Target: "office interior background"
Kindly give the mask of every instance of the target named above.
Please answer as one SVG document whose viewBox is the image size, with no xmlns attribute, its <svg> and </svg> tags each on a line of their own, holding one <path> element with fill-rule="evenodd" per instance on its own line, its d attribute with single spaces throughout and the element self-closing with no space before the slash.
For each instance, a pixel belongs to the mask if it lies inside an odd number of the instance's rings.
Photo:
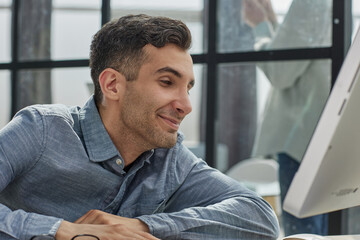
<svg viewBox="0 0 360 240">
<path fill-rule="evenodd" d="M 186 0 L 176 1 L 156 0 L 152 1 L 142 0 L 0 0 L 0 128 L 6 125 L 18 110 L 30 104 L 45 103 L 57 103 L 82 106 L 90 96 L 92 92 L 90 73 L 88 66 L 89 48 L 93 34 L 107 21 L 124 15 L 141 13 L 166 16 L 183 20 L 189 27 L 193 36 L 193 43 L 190 52 L 193 56 L 196 84 L 190 95 L 194 111 L 182 122 L 181 131 L 186 135 L 185 144 L 211 165 L 224 172 L 240 161 L 250 158 L 257 128 L 261 119 L 271 85 L 258 65 L 262 62 L 305 61 L 310 60 L 324 62 L 333 85 L 348 48 L 360 22 L 360 0 L 333 0 L 331 16 L 322 16 L 312 19 L 299 19 L 296 26 L 299 30 L 307 24 L 315 23 L 325 17 L 331 30 L 331 36 L 320 44 L 314 45 L 303 45 L 286 43 L 286 47 L 278 46 L 274 49 L 258 50 L 254 48 L 255 38 L 251 28 L 243 21 L 242 0 Z M 356 216 L 357 209 L 341 211 L 333 216 L 331 228 L 334 233 L 351 234 L 360 233 L 360 227 L 352 223 L 351 219 Z M 280 25 L 284 19 L 293 0 L 271 0 Z M 310 5 L 317 1 L 304 0 Z"/>
</svg>

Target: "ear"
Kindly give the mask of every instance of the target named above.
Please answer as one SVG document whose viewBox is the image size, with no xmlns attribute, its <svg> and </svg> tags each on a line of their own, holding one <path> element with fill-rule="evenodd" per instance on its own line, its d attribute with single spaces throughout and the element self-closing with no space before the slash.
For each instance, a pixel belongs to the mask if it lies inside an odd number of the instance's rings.
<svg viewBox="0 0 360 240">
<path fill-rule="evenodd" d="M 126 80 L 124 76 L 122 74 L 115 70 L 111 68 L 105 68 L 101 73 L 99 77 L 99 82 L 104 98 L 104 99 L 117 100 L 122 96 L 119 96 L 123 93 L 124 89 L 124 83 Z"/>
</svg>

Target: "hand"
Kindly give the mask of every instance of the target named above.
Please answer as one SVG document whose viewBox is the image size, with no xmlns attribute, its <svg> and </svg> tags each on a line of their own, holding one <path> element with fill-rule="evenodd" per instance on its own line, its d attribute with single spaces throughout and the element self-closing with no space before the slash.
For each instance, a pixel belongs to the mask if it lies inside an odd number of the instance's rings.
<svg viewBox="0 0 360 240">
<path fill-rule="evenodd" d="M 273 26 L 274 28 L 277 24 L 277 18 L 272 6 L 271 1 L 272 0 L 243 0 L 243 4 L 242 8 L 243 12 L 243 16 L 246 22 L 249 26 L 254 27 L 260 23 L 264 21 L 269 21 Z"/>
<path fill-rule="evenodd" d="M 260 23 L 264 21 L 267 21 L 267 16 L 265 8 L 262 5 L 259 1 L 255 0 L 243 0 L 242 6 L 243 16 L 243 17 L 245 21 L 250 27 L 254 27 Z"/>
<path fill-rule="evenodd" d="M 60 226 L 55 236 L 55 240 L 68 240 L 79 234 L 90 234 L 95 236 L 102 240 L 133 239 L 138 240 L 136 239 L 143 240 L 160 240 L 149 233 L 128 228 L 127 226 L 120 224 L 116 224 L 110 225 L 104 224 L 100 225 L 94 224 L 80 224 L 63 221 Z M 81 240 L 94 240 L 94 238 L 86 237 L 82 237 Z"/>
<path fill-rule="evenodd" d="M 139 231 L 148 232 L 149 232 L 149 228 L 148 227 L 145 223 L 138 219 L 131 218 L 127 218 L 111 214 L 98 210 L 91 210 L 74 222 L 74 223 L 81 224 L 104 224 L 109 225 L 118 224 L 123 225 L 131 229 Z"/>
<path fill-rule="evenodd" d="M 272 6 L 271 0 L 258 0 L 260 4 L 261 4 L 265 11 L 267 15 L 268 20 L 272 23 L 273 26 L 276 26 L 278 23 L 277 18 Z"/>
</svg>

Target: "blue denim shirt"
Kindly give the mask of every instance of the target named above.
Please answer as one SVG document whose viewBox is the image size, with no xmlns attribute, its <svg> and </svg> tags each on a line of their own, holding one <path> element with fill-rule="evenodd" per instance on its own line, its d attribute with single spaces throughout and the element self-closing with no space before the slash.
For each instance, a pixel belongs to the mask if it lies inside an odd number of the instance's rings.
<svg viewBox="0 0 360 240">
<path fill-rule="evenodd" d="M 62 220 L 74 221 L 91 209 L 97 209 L 122 216 L 140 219 L 148 225 L 152 234 L 162 239 L 276 239 L 278 232 L 278 224 L 275 214 L 269 205 L 257 195 L 215 169 L 211 168 L 202 160 L 194 156 L 182 143 L 183 136 L 179 134 L 175 147 L 168 149 L 159 148 L 143 153 L 126 172 L 124 168 L 124 162 L 105 129 L 92 97 L 83 108 L 58 105 L 39 105 L 28 107 L 19 112 L 9 124 L 0 131 L 0 239 L 28 239 L 37 234 L 55 234 Z"/>
</svg>

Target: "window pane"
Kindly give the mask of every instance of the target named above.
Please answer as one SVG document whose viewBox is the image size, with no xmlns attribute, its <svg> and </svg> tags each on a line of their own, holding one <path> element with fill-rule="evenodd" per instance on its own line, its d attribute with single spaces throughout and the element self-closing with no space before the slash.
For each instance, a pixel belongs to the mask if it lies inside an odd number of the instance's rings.
<svg viewBox="0 0 360 240">
<path fill-rule="evenodd" d="M 10 72 L 8 71 L 0 71 L 0 121 L 0 128 L 4 127 L 9 120 L 10 118 L 10 107 L 11 95 L 10 76 Z"/>
<path fill-rule="evenodd" d="M 87 66 L 81 68 L 60 68 L 51 70 L 49 69 L 28 69 L 19 71 L 18 78 L 19 82 L 18 87 L 17 94 L 19 109 L 32 104 L 52 103 L 56 103 L 68 105 L 76 105 L 83 106 L 93 92 L 93 88 L 90 74 L 90 70 Z"/>
<path fill-rule="evenodd" d="M 4 1 L 0 1 L 0 35 L 3 37 L 0 37 L 0 62 L 9 62 L 11 58 L 10 56 L 11 54 L 10 49 L 11 51 L 10 43 L 11 33 L 10 29 L 11 25 L 11 18 L 10 1 L 6 1 L 2 0 Z"/>
<path fill-rule="evenodd" d="M 360 1 L 354 0 L 352 0 L 352 7 L 353 23 L 353 28 L 352 37 L 354 38 L 357 31 L 360 25 Z"/>
<path fill-rule="evenodd" d="M 272 6 L 261 5 L 260 2 L 268 2 L 266 1 L 248 1 L 226 0 L 220 0 L 218 4 L 218 18 L 219 16 L 218 27 L 218 52 L 224 52 L 245 51 L 302 48 L 323 47 L 331 46 L 332 20 L 332 0 L 315 1 L 309 0 L 271 0 Z"/>
<path fill-rule="evenodd" d="M 25 69 L 19 71 L 17 75 L 17 82 L 15 92 L 16 90 L 16 101 L 14 106 L 17 111 L 27 106 L 34 104 L 46 104 L 51 103 L 50 81 L 51 77 L 51 69 Z"/>
<path fill-rule="evenodd" d="M 217 159 L 216 165 L 223 165 L 224 169 L 220 169 L 224 171 L 240 160 L 248 158 L 251 153 L 252 145 L 254 140 L 256 127 L 256 83 L 255 79 L 256 75 L 256 69 L 255 65 L 251 63 L 237 64 L 223 64 L 219 65 L 218 74 L 218 79 L 217 128 L 217 134 L 218 152 L 221 148 L 223 152 L 223 157 Z"/>
<path fill-rule="evenodd" d="M 185 137 L 183 144 L 188 147 L 196 156 L 205 160 L 205 152 L 206 148 L 205 139 L 205 119 L 206 111 L 204 105 L 205 100 L 206 96 L 206 77 L 205 75 L 207 66 L 204 64 L 195 64 L 194 67 L 195 83 L 194 87 L 190 91 L 190 99 L 192 106 L 192 112 L 185 118 L 180 126 L 180 131 L 184 133 Z"/>
<path fill-rule="evenodd" d="M 51 28 L 52 26 L 51 39 L 51 49 L 52 59 L 56 60 L 63 59 L 85 59 L 89 57 L 90 46 L 92 37 L 101 27 L 101 0 L 81 1 L 54 1 Z"/>
<path fill-rule="evenodd" d="M 287 61 L 223 64 L 219 65 L 219 77 L 218 81 L 219 87 L 217 136 L 218 149 L 222 148 L 224 153 L 222 158 L 217 158 L 217 165 L 228 165 L 229 168 L 240 161 L 248 159 L 247 164 L 257 158 L 275 158 L 277 153 L 286 153 L 300 161 L 311 137 L 330 91 L 331 60 L 303 60 L 301 61 Z M 247 185 L 263 196 L 279 196 L 279 184 L 275 182 L 274 184 L 267 184 Z M 279 216 L 281 215 L 280 198 L 267 198 Z M 292 179 L 291 175 L 287 171 L 285 176 L 279 171 L 280 179 Z M 243 177 L 244 184 L 254 183 L 254 178 L 249 179 L 249 183 Z M 282 187 L 291 183 L 281 180 Z M 281 227 L 292 224 L 287 222 L 282 222 Z M 280 169 L 291 169 L 284 166 Z M 269 177 L 273 174 L 269 172 Z"/>
<path fill-rule="evenodd" d="M 227 147 L 229 159 L 218 159 L 218 161 L 228 161 L 229 167 L 239 161 L 252 157 L 267 157 L 284 151 L 300 161 L 309 141 L 328 96 L 330 90 L 331 60 L 303 60 L 301 61 L 285 61 L 230 64 L 221 64 L 219 68 L 218 133 L 218 143 Z"/>
<path fill-rule="evenodd" d="M 83 68 L 66 68 L 56 69 L 52 70 L 52 90 L 51 88 L 52 96 L 52 103 L 58 103 L 68 105 L 74 105 L 83 106 L 93 92 L 93 88 L 92 81 L 90 75 L 90 70 L 87 66 Z"/>
<path fill-rule="evenodd" d="M 52 0 L 54 8 L 72 8 L 81 10 L 82 9 L 95 9 L 99 10 L 101 7 L 101 0 L 78 0 L 74 1 L 72 0 Z"/>
<path fill-rule="evenodd" d="M 51 45 L 50 36 L 51 28 L 50 24 L 51 20 L 51 1 L 33 1 L 21 0 L 17 3 L 19 4 L 18 16 L 18 39 L 17 37 L 18 56 L 19 60 L 25 61 L 36 60 L 43 60 L 50 59 L 50 43 Z"/>
<path fill-rule="evenodd" d="M 30 1 L 20 0 L 19 23 L 19 37 L 18 41 L 19 47 L 19 59 L 22 61 L 43 60 L 80 59 L 89 58 L 89 48 L 92 37 L 100 28 L 101 22 L 100 0 L 82 1 L 54 1 L 52 6 L 51 1 Z"/>
<path fill-rule="evenodd" d="M 144 13 L 153 16 L 164 16 L 176 19 L 182 20 L 189 28 L 192 34 L 192 46 L 189 52 L 193 54 L 198 53 L 203 53 L 203 23 L 202 19 L 203 9 L 203 0 L 184 0 L 180 2 L 176 1 L 158 0 L 156 1 L 140 0 L 135 1 L 131 0 L 111 0 L 112 18 L 117 18 L 129 14 L 137 14 Z"/>
<path fill-rule="evenodd" d="M 194 87 L 190 91 L 190 99 L 192 106 L 192 112 L 185 118 L 180 126 L 180 131 L 184 133 L 185 137 L 185 142 L 184 140 L 185 145 L 190 147 L 197 146 L 200 141 L 200 127 L 201 105 L 202 96 L 203 82 L 203 73 L 204 67 L 200 64 L 195 64 L 194 67 L 195 83 Z"/>
</svg>

